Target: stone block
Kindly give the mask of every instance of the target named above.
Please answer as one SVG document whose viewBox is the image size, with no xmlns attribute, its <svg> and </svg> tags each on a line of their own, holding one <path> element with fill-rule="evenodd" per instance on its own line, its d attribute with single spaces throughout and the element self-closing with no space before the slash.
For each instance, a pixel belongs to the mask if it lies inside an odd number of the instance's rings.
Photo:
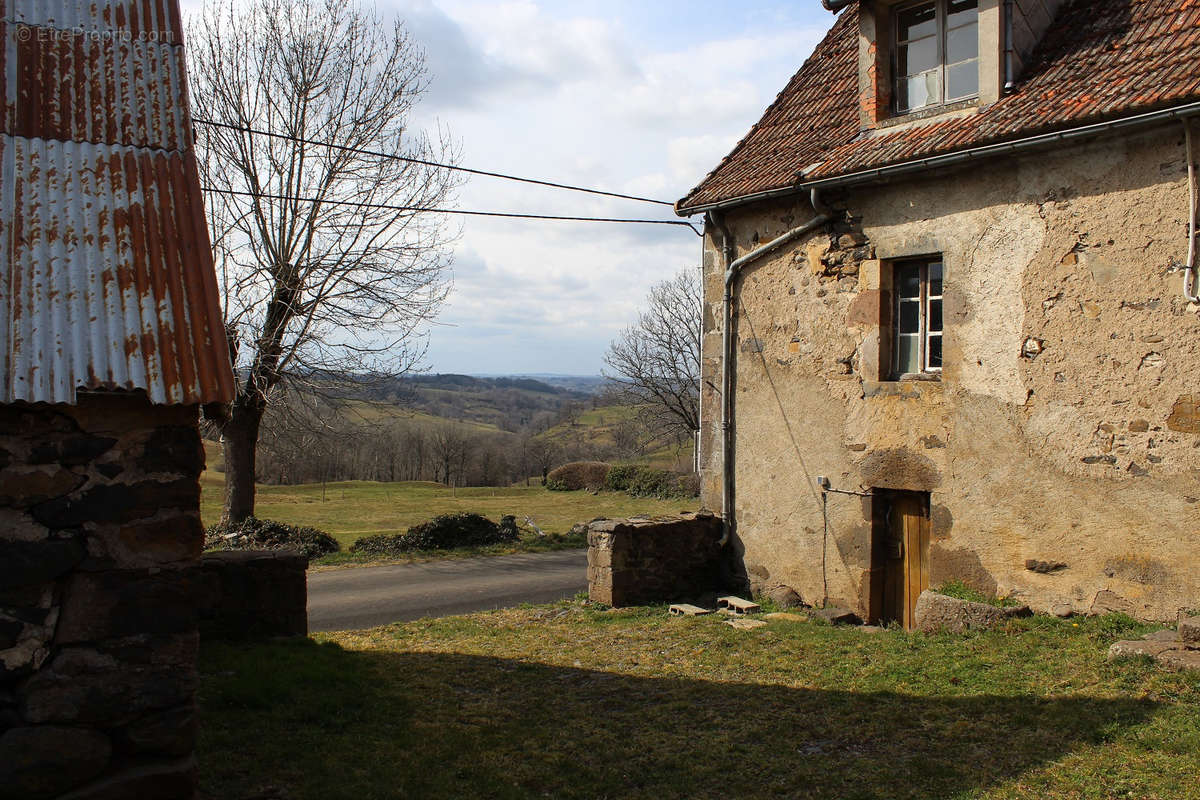
<svg viewBox="0 0 1200 800">
<path fill-rule="evenodd" d="M 69 647 L 61 650 L 40 670 L 23 683 L 16 693 L 22 716 L 31 723 L 79 723 L 112 726 L 123 725 L 148 712 L 180 707 L 192 701 L 196 683 L 194 664 L 170 666 L 129 664 L 93 648 Z"/>
<path fill-rule="evenodd" d="M 82 561 L 86 551 L 82 542 L 77 538 L 45 539 L 39 541 L 13 541 L 0 539 L 0 590 L 24 586 L 44 584 L 66 573 Z"/>
<path fill-rule="evenodd" d="M 844 608 L 830 607 L 829 608 L 813 609 L 808 612 L 813 618 L 823 619 L 833 625 L 856 625 L 861 624 L 862 620 L 854 612 Z"/>
<path fill-rule="evenodd" d="M 84 728 L 57 726 L 15 727 L 0 735 L 0 800 L 39 800 L 58 796 L 95 778 L 108 766 L 112 750 L 108 737 L 98 731 Z"/>
<path fill-rule="evenodd" d="M 914 613 L 915 629 L 929 633 L 941 631 L 956 633 L 961 633 L 971 629 L 982 629 L 997 626 L 1012 618 L 1032 616 L 1032 611 L 1026 606 L 1005 608 L 953 598 L 926 589 L 919 597 Z"/>
<path fill-rule="evenodd" d="M 307 635 L 307 558 L 290 551 L 228 551 L 205 555 L 201 560 L 197 598 L 202 637 L 232 640 Z"/>
<path fill-rule="evenodd" d="M 1158 658 L 1159 662 L 1164 666 L 1170 669 L 1183 670 L 1200 670 L 1200 650 L 1189 649 L 1185 650 L 1173 650 L 1162 653 Z"/>
<path fill-rule="evenodd" d="M 751 630 L 766 626 L 768 623 L 764 621 L 739 617 L 726 620 L 725 624 L 740 630 Z"/>
<path fill-rule="evenodd" d="M 168 473 L 189 476 L 198 476 L 204 467 L 204 454 L 202 442 L 197 427 L 193 425 L 165 426 L 155 429 L 147 439 L 136 462 L 137 466 L 146 473 Z"/>
<path fill-rule="evenodd" d="M 74 528 L 86 523 L 126 523 L 154 517 L 163 509 L 199 509 L 199 482 L 191 477 L 168 482 L 144 481 L 135 483 L 94 486 L 74 497 L 63 497 L 56 493 L 55 499 L 34 506 L 31 513 L 37 521 L 51 528 Z"/>
<path fill-rule="evenodd" d="M 1034 572 L 1042 574 L 1050 574 L 1064 569 L 1068 566 L 1066 563 L 1057 561 L 1046 561 L 1035 559 L 1027 559 L 1025 562 L 1025 569 Z"/>
<path fill-rule="evenodd" d="M 720 570 L 720 549 L 717 545 L 722 531 L 722 522 L 709 512 L 657 519 L 642 518 L 594 521 L 589 527 L 589 595 L 593 601 L 615 606 L 637 605 L 693 597 L 718 585 Z M 611 566 L 599 566 L 606 562 Z"/>
<path fill-rule="evenodd" d="M 134 569 L 192 563 L 202 555 L 204 531 L 197 513 L 169 512 L 154 519 L 128 523 L 99 526 L 89 526 L 87 540 L 89 556 L 80 567 L 87 570 Z"/>
<path fill-rule="evenodd" d="M 65 466 L 79 466 L 90 463 L 111 449 L 118 442 L 114 437 L 96 436 L 81 433 L 49 441 L 44 440 L 34 445 L 30 451 L 29 461 L 33 464 L 57 464 Z"/>
<path fill-rule="evenodd" d="M 57 644 L 92 642 L 138 635 L 165 635 L 195 630 L 197 621 L 195 583 L 195 576 L 188 570 L 117 570 L 105 572 L 77 572 L 67 581 L 63 595 L 61 615 L 55 640 Z"/>
<path fill-rule="evenodd" d="M 57 466 L 35 467 L 23 467 L 11 466 L 0 472 L 0 506 L 24 508 L 60 498 L 76 490 L 86 482 L 86 477 Z M 73 527 L 73 525 L 62 525 L 53 527 Z"/>
<path fill-rule="evenodd" d="M 795 590 L 788 586 L 782 585 L 777 585 L 767 589 L 764 594 L 776 607 L 783 609 L 799 608 L 805 606 L 803 599 Z"/>
<path fill-rule="evenodd" d="M 194 751 L 197 728 L 195 710 L 191 705 L 147 715 L 132 722 L 116 734 L 118 750 L 127 753 L 181 757 L 190 755 Z"/>
<path fill-rule="evenodd" d="M 1189 395 L 1178 396 L 1166 423 L 1168 429 L 1179 432 L 1190 433 L 1200 433 L 1200 395 Z"/>
<path fill-rule="evenodd" d="M 1178 635 L 1180 640 L 1190 645 L 1200 647 L 1200 616 L 1181 616 L 1178 623 Z"/>
</svg>

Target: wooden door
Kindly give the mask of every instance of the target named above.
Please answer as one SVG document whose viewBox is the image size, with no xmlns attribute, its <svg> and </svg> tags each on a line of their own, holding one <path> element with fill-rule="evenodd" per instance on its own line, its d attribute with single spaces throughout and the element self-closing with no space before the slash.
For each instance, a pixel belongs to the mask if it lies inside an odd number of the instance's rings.
<svg viewBox="0 0 1200 800">
<path fill-rule="evenodd" d="M 914 626 L 914 612 L 919 594 L 928 588 L 930 527 L 928 495 L 914 492 L 896 492 L 891 497 L 888 515 L 883 610 L 884 621 L 900 621 L 907 630 Z"/>
</svg>

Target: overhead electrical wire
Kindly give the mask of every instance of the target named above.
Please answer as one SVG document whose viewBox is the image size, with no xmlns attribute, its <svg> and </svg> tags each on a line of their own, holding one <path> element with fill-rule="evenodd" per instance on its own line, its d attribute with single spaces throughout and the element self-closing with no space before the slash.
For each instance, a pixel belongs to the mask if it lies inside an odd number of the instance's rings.
<svg viewBox="0 0 1200 800">
<path fill-rule="evenodd" d="M 469 210 L 396 205 L 345 200 L 320 199 L 267 193 L 203 187 L 204 191 L 230 196 L 245 197 L 293 202 L 318 202 L 322 204 L 386 210 L 437 213 L 470 216 L 510 218 L 540 220 L 661 225 L 686 227 L 698 235 L 704 235 L 692 224 L 685 221 L 630 218 L 618 218 L 539 214 L 507 212 Z"/>
<path fill-rule="evenodd" d="M 272 132 L 199 118 L 192 118 L 194 123 L 255 135 L 282 139 L 300 144 L 327 148 L 339 151 L 390 159 L 415 164 L 462 172 L 470 174 L 604 196 L 673 207 L 673 203 L 667 201 L 530 178 L 495 172 L 475 169 L 390 153 L 369 150 Z"/>
</svg>

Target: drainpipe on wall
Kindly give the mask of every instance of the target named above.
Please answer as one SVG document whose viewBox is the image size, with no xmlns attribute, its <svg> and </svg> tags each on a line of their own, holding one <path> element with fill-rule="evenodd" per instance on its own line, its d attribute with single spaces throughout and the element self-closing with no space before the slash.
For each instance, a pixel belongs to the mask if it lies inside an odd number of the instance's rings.
<svg viewBox="0 0 1200 800">
<path fill-rule="evenodd" d="M 1004 13 L 1005 35 L 1005 48 L 1004 52 L 1005 66 L 1005 77 L 1004 92 L 1010 92 L 1015 88 L 1013 59 L 1014 51 L 1013 22 L 1013 0 L 1005 0 Z"/>
<path fill-rule="evenodd" d="M 731 367 L 735 350 L 735 343 L 732 335 L 734 284 L 742 269 L 747 265 L 830 221 L 833 213 L 820 200 L 819 189 L 810 190 L 810 201 L 817 215 L 807 222 L 758 247 L 740 258 L 734 258 L 735 245 L 719 208 L 714 208 L 707 213 L 708 222 L 720 233 L 725 268 L 722 310 L 722 377 L 721 381 L 722 403 L 722 462 L 723 466 L 722 507 L 725 528 L 719 545 L 723 547 L 730 539 L 735 524 L 733 507 L 735 487 L 734 456 L 732 441 L 734 406 L 734 373 Z"/>
<path fill-rule="evenodd" d="M 1183 123 L 1185 131 L 1185 152 L 1187 163 L 1189 203 L 1188 253 L 1184 272 L 1183 295 L 1188 301 L 1194 303 L 1200 303 L 1200 296 L 1196 292 L 1196 278 L 1197 196 L 1195 157 L 1192 142 L 1190 118 L 1184 118 Z"/>
</svg>

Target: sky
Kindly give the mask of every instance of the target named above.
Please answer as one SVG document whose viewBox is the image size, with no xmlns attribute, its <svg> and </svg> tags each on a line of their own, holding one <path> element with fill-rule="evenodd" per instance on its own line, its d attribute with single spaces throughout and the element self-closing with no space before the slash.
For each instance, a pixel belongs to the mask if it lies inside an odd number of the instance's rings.
<svg viewBox="0 0 1200 800">
<path fill-rule="evenodd" d="M 756 122 L 835 19 L 817 0 L 719 2 L 528 0 L 483 3 L 470 0 L 377 0 L 381 15 L 399 17 L 426 52 L 431 84 L 412 121 L 420 128 L 446 127 L 460 146 L 462 166 L 675 201 L 701 180 Z M 633 321 L 651 286 L 684 268 L 698 269 L 702 240 L 684 227 L 460 218 L 461 232 L 455 246 L 452 294 L 429 333 L 426 367 L 434 373 L 599 375 L 609 343 Z M 459 191 L 458 208 L 572 215 L 676 219 L 671 208 L 474 177 Z M 185 13 L 199 9 L 203 0 L 183 0 Z"/>
</svg>

